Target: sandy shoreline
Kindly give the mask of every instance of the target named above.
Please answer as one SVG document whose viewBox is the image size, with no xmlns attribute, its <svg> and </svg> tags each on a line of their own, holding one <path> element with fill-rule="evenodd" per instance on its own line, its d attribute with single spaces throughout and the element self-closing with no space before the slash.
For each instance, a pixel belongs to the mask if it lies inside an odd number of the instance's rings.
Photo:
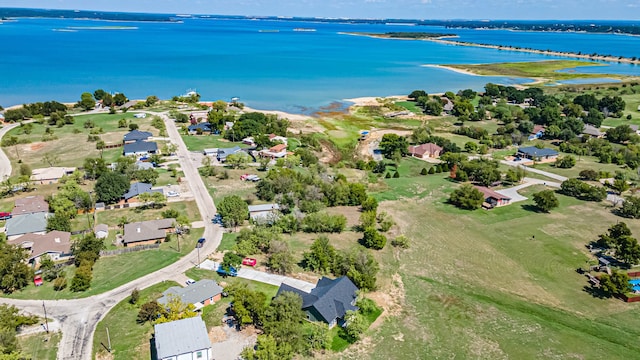
<svg viewBox="0 0 640 360">
<path fill-rule="evenodd" d="M 372 96 L 361 97 L 353 98 L 343 99 L 343 101 L 353 103 L 352 106 L 374 106 L 379 105 L 378 99 L 395 99 L 399 101 L 404 101 L 408 100 L 408 95 L 392 95 L 390 96 L 380 96 L 376 97 Z"/>
<path fill-rule="evenodd" d="M 420 66 L 425 67 L 426 67 L 442 69 L 455 72 L 458 73 L 471 76 L 482 76 L 484 75 L 477 74 L 467 70 L 455 68 L 447 66 L 441 65 L 427 64 L 425 64 Z"/>
<path fill-rule="evenodd" d="M 286 112 L 275 110 L 261 110 L 252 108 L 245 105 L 243 109 L 244 112 L 260 112 L 266 114 L 271 114 L 276 115 L 280 118 L 284 118 L 295 121 L 303 121 L 309 119 L 313 117 L 311 116 L 300 114 L 294 114 Z"/>
</svg>

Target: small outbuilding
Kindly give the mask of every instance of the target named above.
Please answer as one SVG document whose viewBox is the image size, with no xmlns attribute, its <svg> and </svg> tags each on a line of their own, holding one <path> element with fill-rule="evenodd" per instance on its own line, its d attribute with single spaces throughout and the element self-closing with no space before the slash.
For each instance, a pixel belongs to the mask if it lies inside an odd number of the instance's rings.
<svg viewBox="0 0 640 360">
<path fill-rule="evenodd" d="M 94 233 L 97 239 L 103 239 L 108 237 L 109 229 L 108 230 L 108 225 L 104 224 L 97 224 L 94 229 Z"/>
<path fill-rule="evenodd" d="M 193 359 L 204 360 L 209 360 L 213 359 L 212 347 L 205 324 L 201 317 L 198 316 L 154 325 L 154 335 L 156 355 L 156 359 L 161 360 Z"/>
</svg>

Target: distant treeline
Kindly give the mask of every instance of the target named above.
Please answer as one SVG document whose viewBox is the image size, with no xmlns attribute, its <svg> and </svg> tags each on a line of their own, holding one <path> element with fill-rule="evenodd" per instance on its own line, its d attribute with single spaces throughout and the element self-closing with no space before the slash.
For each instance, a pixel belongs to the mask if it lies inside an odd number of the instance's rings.
<svg viewBox="0 0 640 360">
<path fill-rule="evenodd" d="M 217 15 L 193 15 L 192 18 L 233 19 L 261 19 L 273 21 L 308 21 L 330 23 L 372 24 L 392 24 L 407 25 L 440 26 L 447 28 L 492 29 L 501 29 L 531 31 L 563 31 L 597 33 L 612 33 L 640 35 L 640 22 L 632 21 L 598 20 L 594 21 L 578 20 L 565 20 L 561 21 L 547 20 L 424 20 L 398 19 L 359 19 L 300 17 L 285 18 L 270 16 L 239 16 Z M 124 13 L 110 12 L 59 10 L 4 8 L 0 8 L 0 18 L 38 17 L 61 18 L 83 18 L 128 21 L 179 21 L 183 19 L 173 14 Z"/>
</svg>

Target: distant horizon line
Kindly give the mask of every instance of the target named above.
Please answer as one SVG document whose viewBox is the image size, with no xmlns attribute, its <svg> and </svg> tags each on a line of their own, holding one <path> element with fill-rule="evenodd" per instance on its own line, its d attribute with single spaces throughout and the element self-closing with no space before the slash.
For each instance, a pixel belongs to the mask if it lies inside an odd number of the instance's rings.
<svg viewBox="0 0 640 360">
<path fill-rule="evenodd" d="M 0 11 L 6 9 L 36 11 L 60 11 L 73 13 L 78 12 L 91 12 L 115 14 L 161 15 L 165 16 L 185 18 L 206 16 L 221 17 L 248 18 L 280 19 L 284 20 L 299 19 L 345 20 L 372 21 L 381 21 L 385 20 L 394 21 L 469 21 L 492 22 L 500 21 L 523 22 L 535 22 L 562 21 L 581 22 L 585 21 L 602 22 L 636 22 L 640 23 L 640 19 L 577 19 L 558 18 L 554 19 L 518 19 L 496 18 L 425 18 L 421 19 L 415 18 L 372 18 L 317 16 L 306 16 L 298 15 L 294 16 L 274 15 L 252 15 L 230 14 L 190 13 L 156 12 L 121 11 L 86 9 L 58 9 L 54 8 L 18 7 L 2 6 Z"/>
</svg>

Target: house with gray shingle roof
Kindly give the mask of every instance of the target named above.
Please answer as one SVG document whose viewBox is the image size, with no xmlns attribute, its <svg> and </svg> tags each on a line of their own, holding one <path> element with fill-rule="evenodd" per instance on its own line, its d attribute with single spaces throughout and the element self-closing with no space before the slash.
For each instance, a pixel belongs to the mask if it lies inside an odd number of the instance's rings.
<svg viewBox="0 0 640 360">
<path fill-rule="evenodd" d="M 133 130 L 128 133 L 124 135 L 123 141 L 125 144 L 140 141 L 144 141 L 148 139 L 153 136 L 151 132 L 142 131 L 135 129 L 137 130 Z"/>
<path fill-rule="evenodd" d="M 32 233 L 45 235 L 47 226 L 47 219 L 50 213 L 42 212 L 37 212 L 24 215 L 14 216 L 6 221 L 6 234 L 9 240 L 12 240 L 22 235 Z"/>
<path fill-rule="evenodd" d="M 307 315 L 307 319 L 311 321 L 322 321 L 328 323 L 330 328 L 338 324 L 343 324 L 345 315 L 347 311 L 355 311 L 359 309 L 355 304 L 357 297 L 357 293 L 358 289 L 348 277 L 343 276 L 334 280 L 324 277 L 319 280 L 315 288 L 308 293 L 304 291 L 283 283 L 277 292 L 276 297 L 285 292 L 293 292 L 301 296 L 303 301 L 302 309 Z"/>
<path fill-rule="evenodd" d="M 70 233 L 56 230 L 42 235 L 33 233 L 26 234 L 8 242 L 10 245 L 16 245 L 29 250 L 28 262 L 36 267 L 40 262 L 41 257 L 46 254 L 54 261 L 64 260 L 69 258 L 73 255 L 71 251 Z"/>
<path fill-rule="evenodd" d="M 175 220 L 176 219 L 170 218 L 168 219 L 162 219 L 125 224 L 124 231 L 123 242 L 125 246 L 133 246 L 158 243 L 164 241 L 168 233 L 173 233 Z"/>
<path fill-rule="evenodd" d="M 42 195 L 37 195 L 35 196 L 30 196 L 22 198 L 16 199 L 14 203 L 14 207 L 12 211 L 12 216 L 15 216 L 41 212 L 45 213 L 49 212 L 49 206 Z"/>
<path fill-rule="evenodd" d="M 231 148 L 219 148 L 216 156 L 218 161 L 223 162 L 224 162 L 229 155 L 234 154 L 242 150 L 239 146 L 235 146 Z"/>
<path fill-rule="evenodd" d="M 205 306 L 212 304 L 220 300 L 222 295 L 223 289 L 214 280 L 204 279 L 197 282 L 186 287 L 175 286 L 170 288 L 163 292 L 163 297 L 157 300 L 159 304 L 166 305 L 174 298 L 180 299 L 183 304 L 193 304 L 197 311 L 198 310 Z"/>
<path fill-rule="evenodd" d="M 156 353 L 156 359 L 161 360 L 190 359 L 196 359 L 209 360 L 213 359 L 212 348 L 205 323 L 200 316 L 164 323 L 154 325 L 154 334 Z"/>
<path fill-rule="evenodd" d="M 123 196 L 126 203 L 131 199 L 136 197 L 143 193 L 159 192 L 163 193 L 162 189 L 152 189 L 152 185 L 148 183 L 137 182 L 130 185 L 130 189 Z"/>
<path fill-rule="evenodd" d="M 123 156 L 138 156 L 150 154 L 156 154 L 158 151 L 158 147 L 156 142 L 138 141 L 131 143 L 126 143 L 123 148 Z"/>
</svg>

